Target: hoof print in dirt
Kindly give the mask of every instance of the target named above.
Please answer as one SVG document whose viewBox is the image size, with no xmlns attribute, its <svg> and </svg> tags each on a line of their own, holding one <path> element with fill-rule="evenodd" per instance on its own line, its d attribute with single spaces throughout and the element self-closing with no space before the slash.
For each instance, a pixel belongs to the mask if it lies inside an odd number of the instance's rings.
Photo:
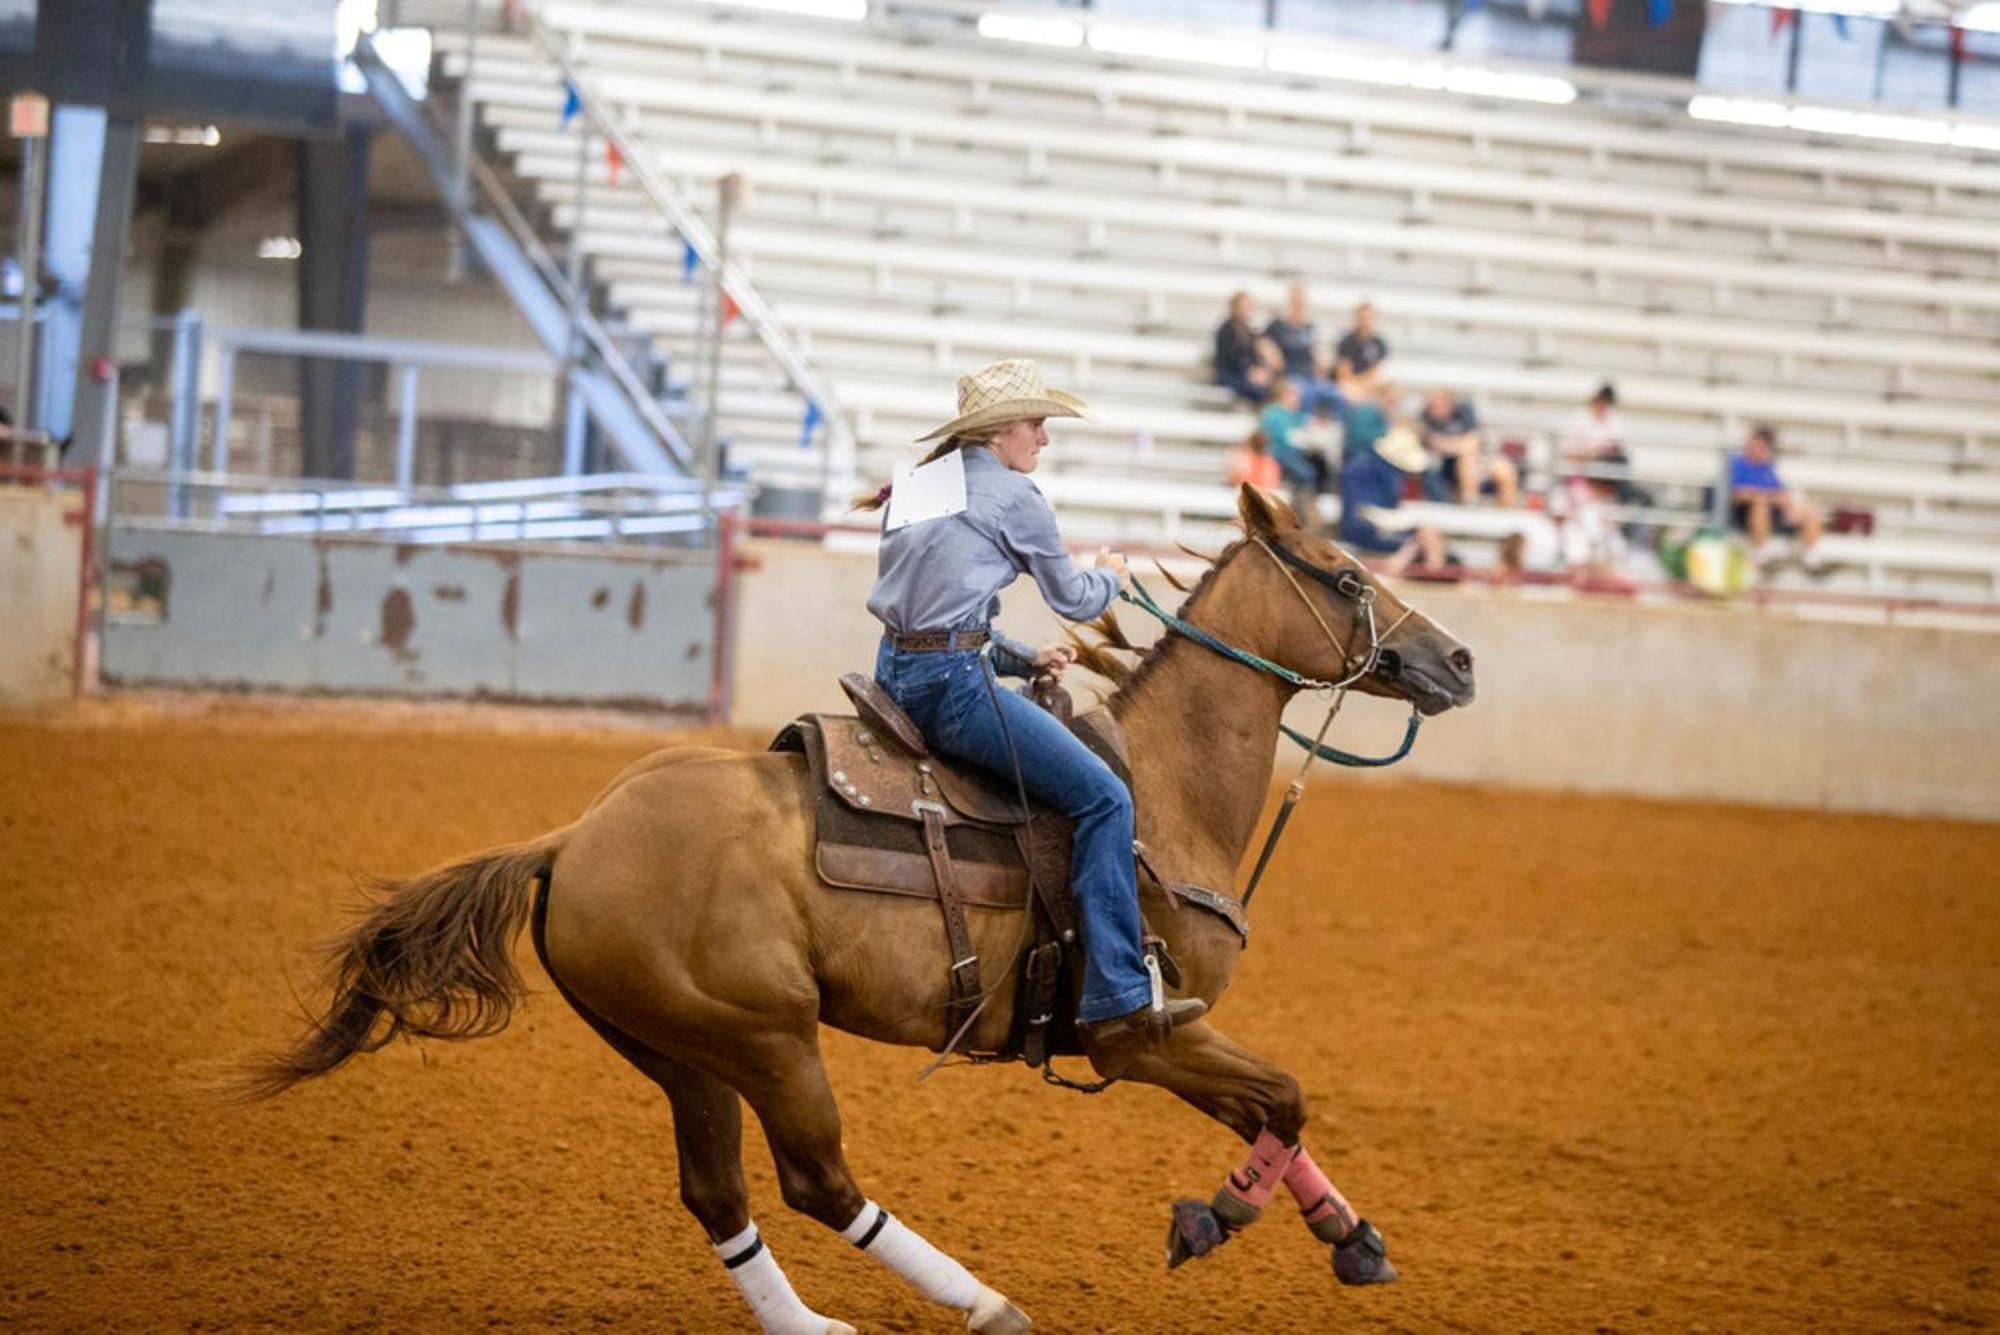
<svg viewBox="0 0 2000 1335">
<path fill-rule="evenodd" d="M 1394 1283 L 1399 1277 L 1398 1272 L 1386 1256 L 1386 1245 L 1380 1233 L 1367 1220 L 1360 1220 L 1346 1238 L 1334 1245 L 1332 1255 L 1334 1273 L 1341 1284 L 1353 1286 Z"/>
<path fill-rule="evenodd" d="M 1230 1233 L 1208 1203 L 1187 1198 L 1174 1201 L 1166 1251 L 1167 1268 L 1172 1270 L 1189 1260 L 1206 1256 L 1228 1240 Z"/>
</svg>

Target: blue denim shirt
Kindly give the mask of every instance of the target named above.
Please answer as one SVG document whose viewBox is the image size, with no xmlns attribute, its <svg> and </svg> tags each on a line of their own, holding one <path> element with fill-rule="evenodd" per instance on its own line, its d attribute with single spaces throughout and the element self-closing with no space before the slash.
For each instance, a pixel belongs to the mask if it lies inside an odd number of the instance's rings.
<svg viewBox="0 0 2000 1335">
<path fill-rule="evenodd" d="M 879 551 L 878 577 L 866 605 L 892 634 L 989 628 L 1000 607 L 999 593 L 1024 572 L 1033 578 L 1050 609 L 1072 621 L 1089 620 L 1101 614 L 1116 595 L 1119 581 L 1109 569 L 1079 568 L 1065 551 L 1048 501 L 1025 474 L 1013 472 L 987 447 L 964 449 L 967 509 L 958 514 L 917 523 L 884 535 Z M 996 671 L 1024 675 L 1032 664 L 1034 648 L 994 630 Z"/>
</svg>

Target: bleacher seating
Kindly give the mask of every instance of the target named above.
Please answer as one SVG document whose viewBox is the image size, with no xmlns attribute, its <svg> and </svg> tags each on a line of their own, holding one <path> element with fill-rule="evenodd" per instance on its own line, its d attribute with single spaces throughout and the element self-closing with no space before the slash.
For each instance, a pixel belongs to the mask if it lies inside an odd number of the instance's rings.
<svg viewBox="0 0 2000 1335">
<path fill-rule="evenodd" d="M 2000 384 L 2000 168 L 1967 155 L 1827 145 L 1590 108 L 1529 108 L 1321 81 L 1175 69 L 1083 51 L 1024 50 L 950 31 L 909 32 L 635 0 L 550 1 L 537 11 L 688 198 L 706 205 L 721 174 L 742 170 L 753 186 L 730 247 L 833 386 L 859 437 L 863 477 L 886 476 L 948 403 L 950 374 L 997 355 L 1035 355 L 1094 401 L 1094 421 L 1066 425 L 1044 466 L 1051 497 L 1086 528 L 1139 535 L 1227 514 L 1219 449 L 1245 435 L 1248 419 L 1205 379 L 1208 336 L 1229 290 L 1246 287 L 1268 311 L 1293 277 L 1309 283 L 1323 334 L 1336 332 L 1353 300 L 1376 301 L 1401 384 L 1449 383 L 1476 396 L 1486 420 L 1546 463 L 1556 427 L 1601 378 L 1616 377 L 1640 476 L 1690 505 L 1751 421 L 1779 425 L 1788 480 L 1818 500 L 1874 510 L 1875 536 L 1828 539 L 1853 583 L 1880 590 L 2000 594 L 2000 479 L 1990 455 Z M 595 281 L 632 324 L 674 349 L 693 346 L 700 294 L 683 280 L 681 247 L 639 189 L 591 158 L 580 222 Z M 576 132 L 560 124 L 561 78 L 527 35 L 482 32 L 469 84 L 491 140 L 564 231 L 578 223 Z M 765 481 L 817 486 L 822 468 L 753 357 L 727 356 L 721 409 L 735 459 Z M 1436 506 L 1445 524 L 1472 541 L 1490 535 L 1494 520 Z M 438 26 L 446 73 L 466 74 L 458 32 Z"/>
</svg>

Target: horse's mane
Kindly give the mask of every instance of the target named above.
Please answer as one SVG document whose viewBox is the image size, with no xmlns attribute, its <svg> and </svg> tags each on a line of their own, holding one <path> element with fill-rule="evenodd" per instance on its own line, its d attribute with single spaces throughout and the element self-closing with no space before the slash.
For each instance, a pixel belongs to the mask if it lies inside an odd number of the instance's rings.
<svg viewBox="0 0 2000 1335">
<path fill-rule="evenodd" d="M 1067 635 L 1076 652 L 1078 664 L 1115 684 L 1106 701 L 1115 714 L 1158 669 L 1174 636 L 1165 633 L 1150 646 L 1133 645 L 1120 625 L 1114 605 L 1093 621 L 1067 629 Z M 1222 567 L 1246 539 L 1236 540 L 1211 557 L 1183 546 L 1182 551 L 1210 562 L 1194 586 L 1185 585 L 1156 563 L 1161 577 L 1187 595 L 1175 613 L 1182 618 L 1188 616 Z M 1117 655 L 1131 655 L 1137 661 L 1129 662 Z"/>
</svg>

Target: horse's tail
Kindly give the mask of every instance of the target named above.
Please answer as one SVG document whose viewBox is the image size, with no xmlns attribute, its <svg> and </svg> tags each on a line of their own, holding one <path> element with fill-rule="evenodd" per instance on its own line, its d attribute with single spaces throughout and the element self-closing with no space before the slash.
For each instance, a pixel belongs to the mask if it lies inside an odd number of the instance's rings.
<svg viewBox="0 0 2000 1335">
<path fill-rule="evenodd" d="M 303 1036 L 287 1050 L 255 1057 L 240 1073 L 236 1092 L 248 1099 L 274 1096 L 305 1080 L 330 1073 L 356 1054 L 376 1051 L 401 1034 L 458 1041 L 489 1036 L 503 1030 L 528 990 L 512 958 L 512 944 L 531 915 L 536 884 L 547 872 L 571 829 L 566 827 L 534 841 L 494 849 L 406 880 L 377 882 L 379 897 L 359 923 L 329 946 L 331 996 Z"/>
</svg>

